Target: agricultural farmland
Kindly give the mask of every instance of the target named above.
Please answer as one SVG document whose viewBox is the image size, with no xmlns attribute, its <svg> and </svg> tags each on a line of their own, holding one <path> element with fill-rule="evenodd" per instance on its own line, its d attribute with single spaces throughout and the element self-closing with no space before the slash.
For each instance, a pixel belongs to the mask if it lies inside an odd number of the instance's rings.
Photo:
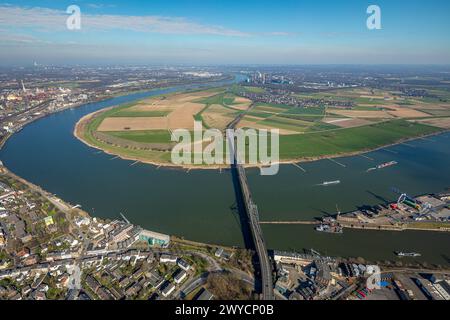
<svg viewBox="0 0 450 320">
<path fill-rule="evenodd" d="M 278 129 L 280 134 L 280 160 L 287 162 L 291 161 L 312 160 L 325 157 L 356 153 L 377 148 L 415 137 L 433 134 L 449 128 L 450 105 L 443 103 L 436 103 L 417 98 L 408 100 L 400 99 L 393 94 L 379 90 L 359 89 L 349 89 L 303 95 L 298 97 L 346 102 L 350 101 L 355 105 L 351 108 L 337 105 L 321 104 L 306 107 L 260 102 L 254 103 L 250 100 L 237 95 L 235 90 L 228 88 L 217 88 L 208 90 L 154 97 L 126 105 L 102 111 L 82 120 L 77 127 L 77 135 L 88 144 L 116 155 L 145 162 L 170 165 L 170 151 L 175 144 L 171 139 L 171 131 L 178 129 L 186 129 L 192 132 L 195 120 L 201 122 L 204 129 L 214 128 L 223 132 L 236 117 L 242 116 L 236 128 L 249 129 Z M 196 141 L 204 146 L 208 145 L 209 141 Z"/>
</svg>

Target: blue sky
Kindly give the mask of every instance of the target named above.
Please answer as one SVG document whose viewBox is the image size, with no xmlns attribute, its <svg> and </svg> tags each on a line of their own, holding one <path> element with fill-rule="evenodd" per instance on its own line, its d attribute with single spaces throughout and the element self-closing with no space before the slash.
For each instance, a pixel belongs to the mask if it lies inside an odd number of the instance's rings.
<svg viewBox="0 0 450 320">
<path fill-rule="evenodd" d="M 195 1 L 167 0 L 138 1 L 134 0 L 78 1 L 10 1 L 4 2 L 0 2 L 0 59 L 2 64 L 30 64 L 34 61 L 59 64 L 96 63 L 155 64 L 165 63 L 208 64 L 351 64 L 450 64 L 450 0 L 372 0 L 338 0 L 334 1 L 316 0 L 279 1 L 253 0 L 199 0 Z M 65 28 L 66 8 L 74 3 L 81 8 L 81 30 L 71 31 Z M 367 6 L 375 4 L 381 8 L 382 30 L 368 30 L 366 26 Z"/>
</svg>

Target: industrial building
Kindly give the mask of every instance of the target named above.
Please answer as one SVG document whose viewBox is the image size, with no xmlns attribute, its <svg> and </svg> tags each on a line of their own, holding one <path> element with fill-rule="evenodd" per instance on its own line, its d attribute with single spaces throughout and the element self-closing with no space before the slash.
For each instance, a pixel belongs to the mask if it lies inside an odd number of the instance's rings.
<svg viewBox="0 0 450 320">
<path fill-rule="evenodd" d="M 166 247 L 169 245 L 170 241 L 170 236 L 168 235 L 163 234 L 150 231 L 146 230 L 142 230 L 139 234 L 139 240 L 148 242 L 150 246 L 157 246 Z"/>
</svg>

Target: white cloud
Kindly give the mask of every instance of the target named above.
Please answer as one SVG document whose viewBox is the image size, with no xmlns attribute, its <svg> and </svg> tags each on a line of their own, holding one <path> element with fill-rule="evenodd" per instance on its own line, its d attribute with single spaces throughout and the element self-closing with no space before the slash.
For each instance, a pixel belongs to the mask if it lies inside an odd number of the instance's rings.
<svg viewBox="0 0 450 320">
<path fill-rule="evenodd" d="M 30 35 L 11 32 L 9 30 L 1 29 L 0 30 L 0 40 L 1 42 L 20 43 L 26 43 L 30 44 L 35 43 L 48 43 Z"/>
<path fill-rule="evenodd" d="M 263 35 L 272 36 L 296 36 L 300 34 L 296 33 L 286 32 L 278 31 L 274 31 L 276 32 L 271 32 L 263 33 Z"/>
<path fill-rule="evenodd" d="M 83 14 L 83 9 L 81 6 L 81 21 L 82 29 L 91 30 L 127 30 L 141 32 L 146 32 L 168 34 L 189 34 L 230 36 L 241 37 L 250 35 L 244 32 L 219 26 L 206 25 L 190 21 L 184 18 L 174 17 L 148 16 L 132 16 L 112 15 L 90 14 Z M 60 31 L 66 29 L 66 20 L 69 15 L 63 11 L 45 8 L 35 7 L 21 7 L 5 5 L 0 5 L 0 26 L 4 27 L 17 28 L 25 27 L 43 30 Z"/>
<path fill-rule="evenodd" d="M 88 4 L 87 5 L 87 6 L 94 9 L 110 8 L 114 8 L 117 6 L 113 4 L 102 4 L 90 3 Z"/>
</svg>

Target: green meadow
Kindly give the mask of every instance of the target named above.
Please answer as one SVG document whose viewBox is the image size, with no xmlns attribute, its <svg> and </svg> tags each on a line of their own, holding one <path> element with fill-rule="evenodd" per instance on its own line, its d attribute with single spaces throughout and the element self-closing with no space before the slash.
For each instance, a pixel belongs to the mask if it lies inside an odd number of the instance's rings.
<svg viewBox="0 0 450 320">
<path fill-rule="evenodd" d="M 401 140 L 423 135 L 432 134 L 441 130 L 434 127 L 421 124 L 411 123 L 404 120 L 395 120 L 361 127 L 342 129 L 337 129 L 299 135 L 280 136 L 280 158 L 286 160 L 291 159 L 330 156 L 340 154 L 351 153 L 373 149 L 394 143 Z"/>
</svg>

